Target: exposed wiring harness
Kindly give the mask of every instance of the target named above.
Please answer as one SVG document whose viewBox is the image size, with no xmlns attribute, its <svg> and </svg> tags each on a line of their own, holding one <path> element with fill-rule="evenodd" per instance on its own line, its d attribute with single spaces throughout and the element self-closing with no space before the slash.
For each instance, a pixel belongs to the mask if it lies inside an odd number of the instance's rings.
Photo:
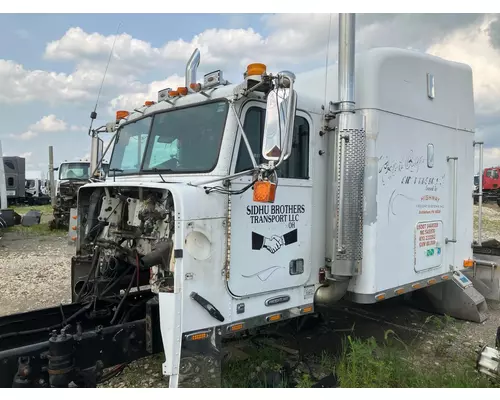
<svg viewBox="0 0 500 400">
<path fill-rule="evenodd" d="M 253 188 L 256 182 L 263 180 L 269 180 L 277 185 L 278 185 L 278 177 L 276 169 L 267 169 L 259 172 L 258 173 L 256 178 L 255 176 L 251 183 L 238 190 L 233 190 L 229 189 L 230 183 L 227 179 L 224 186 L 216 186 L 212 187 L 204 186 L 203 188 L 206 194 L 209 194 L 213 192 L 222 194 L 233 195 L 239 195 L 245 193 L 248 189 Z"/>
<path fill-rule="evenodd" d="M 209 194 L 213 192 L 222 194 L 235 195 L 243 194 L 245 192 L 254 185 L 257 181 L 257 179 L 255 179 L 249 184 L 239 190 L 232 190 L 228 189 L 228 187 L 219 186 L 209 187 L 204 187 L 205 193 Z"/>
</svg>

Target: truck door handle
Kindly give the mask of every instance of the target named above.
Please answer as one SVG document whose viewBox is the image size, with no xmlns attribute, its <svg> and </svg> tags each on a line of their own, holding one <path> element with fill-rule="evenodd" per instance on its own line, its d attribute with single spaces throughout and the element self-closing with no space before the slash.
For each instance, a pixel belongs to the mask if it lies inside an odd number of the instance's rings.
<svg viewBox="0 0 500 400">
<path fill-rule="evenodd" d="M 224 318 L 220 312 L 207 300 L 202 297 L 195 292 L 191 292 L 190 297 L 203 307 L 211 316 L 221 322 L 224 322 Z"/>
</svg>

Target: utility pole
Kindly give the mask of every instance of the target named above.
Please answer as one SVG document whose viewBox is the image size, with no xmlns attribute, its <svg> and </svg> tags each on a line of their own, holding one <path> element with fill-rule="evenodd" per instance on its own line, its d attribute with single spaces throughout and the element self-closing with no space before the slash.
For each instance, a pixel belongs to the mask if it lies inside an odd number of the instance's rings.
<svg viewBox="0 0 500 400">
<path fill-rule="evenodd" d="M 56 203 L 56 190 L 54 180 L 54 172 L 53 167 L 54 169 L 53 150 L 53 146 L 49 146 L 49 169 L 50 189 L 51 203 L 52 207 L 54 207 Z"/>
</svg>

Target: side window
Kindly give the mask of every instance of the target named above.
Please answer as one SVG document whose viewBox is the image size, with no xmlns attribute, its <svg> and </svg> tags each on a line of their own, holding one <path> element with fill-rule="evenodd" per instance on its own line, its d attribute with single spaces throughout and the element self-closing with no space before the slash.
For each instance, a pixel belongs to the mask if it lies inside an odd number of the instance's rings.
<svg viewBox="0 0 500 400">
<path fill-rule="evenodd" d="M 13 177 L 9 177 L 7 180 L 7 186 L 13 187 L 14 185 L 14 179 Z"/>
<path fill-rule="evenodd" d="M 486 173 L 486 177 L 491 178 L 492 178 L 492 170 L 487 170 Z"/>
<path fill-rule="evenodd" d="M 265 118 L 265 110 L 258 107 L 252 107 L 247 111 L 244 122 L 243 128 L 249 142 L 256 161 L 258 164 L 263 162 L 263 158 L 261 155 L 261 151 Z M 252 168 L 252 162 L 249 156 L 247 148 L 242 137 L 239 149 L 235 172 L 238 173 Z"/>
<path fill-rule="evenodd" d="M 278 168 L 278 174 L 279 178 L 301 179 L 309 179 L 309 124 L 303 117 L 297 116 L 295 122 L 291 154 L 288 160 L 284 161 Z M 261 153 L 266 109 L 256 107 L 248 109 L 243 126 L 257 163 L 262 163 L 264 160 Z M 235 171 L 237 173 L 252 168 L 252 164 L 245 144 L 241 139 Z"/>
<path fill-rule="evenodd" d="M 291 154 L 288 160 L 284 161 L 278 168 L 278 175 L 280 178 L 301 179 L 309 179 L 309 126 L 307 121 L 302 117 L 296 116 L 295 121 Z"/>
<path fill-rule="evenodd" d="M 495 170 L 491 170 L 492 174 L 492 178 L 494 179 L 498 179 L 499 177 L 499 175 L 498 170 L 494 169 Z"/>
</svg>

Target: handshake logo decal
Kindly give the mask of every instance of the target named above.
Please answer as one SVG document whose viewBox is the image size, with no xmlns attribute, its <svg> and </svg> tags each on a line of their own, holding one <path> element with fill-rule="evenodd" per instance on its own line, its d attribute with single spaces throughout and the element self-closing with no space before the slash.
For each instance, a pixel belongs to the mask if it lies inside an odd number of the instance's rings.
<svg viewBox="0 0 500 400">
<path fill-rule="evenodd" d="M 276 253 L 281 247 L 289 245 L 297 242 L 297 229 L 295 229 L 281 236 L 277 235 L 273 235 L 269 238 L 254 232 L 252 232 L 252 250 L 260 250 L 264 248 L 268 250 L 272 254 Z"/>
</svg>

